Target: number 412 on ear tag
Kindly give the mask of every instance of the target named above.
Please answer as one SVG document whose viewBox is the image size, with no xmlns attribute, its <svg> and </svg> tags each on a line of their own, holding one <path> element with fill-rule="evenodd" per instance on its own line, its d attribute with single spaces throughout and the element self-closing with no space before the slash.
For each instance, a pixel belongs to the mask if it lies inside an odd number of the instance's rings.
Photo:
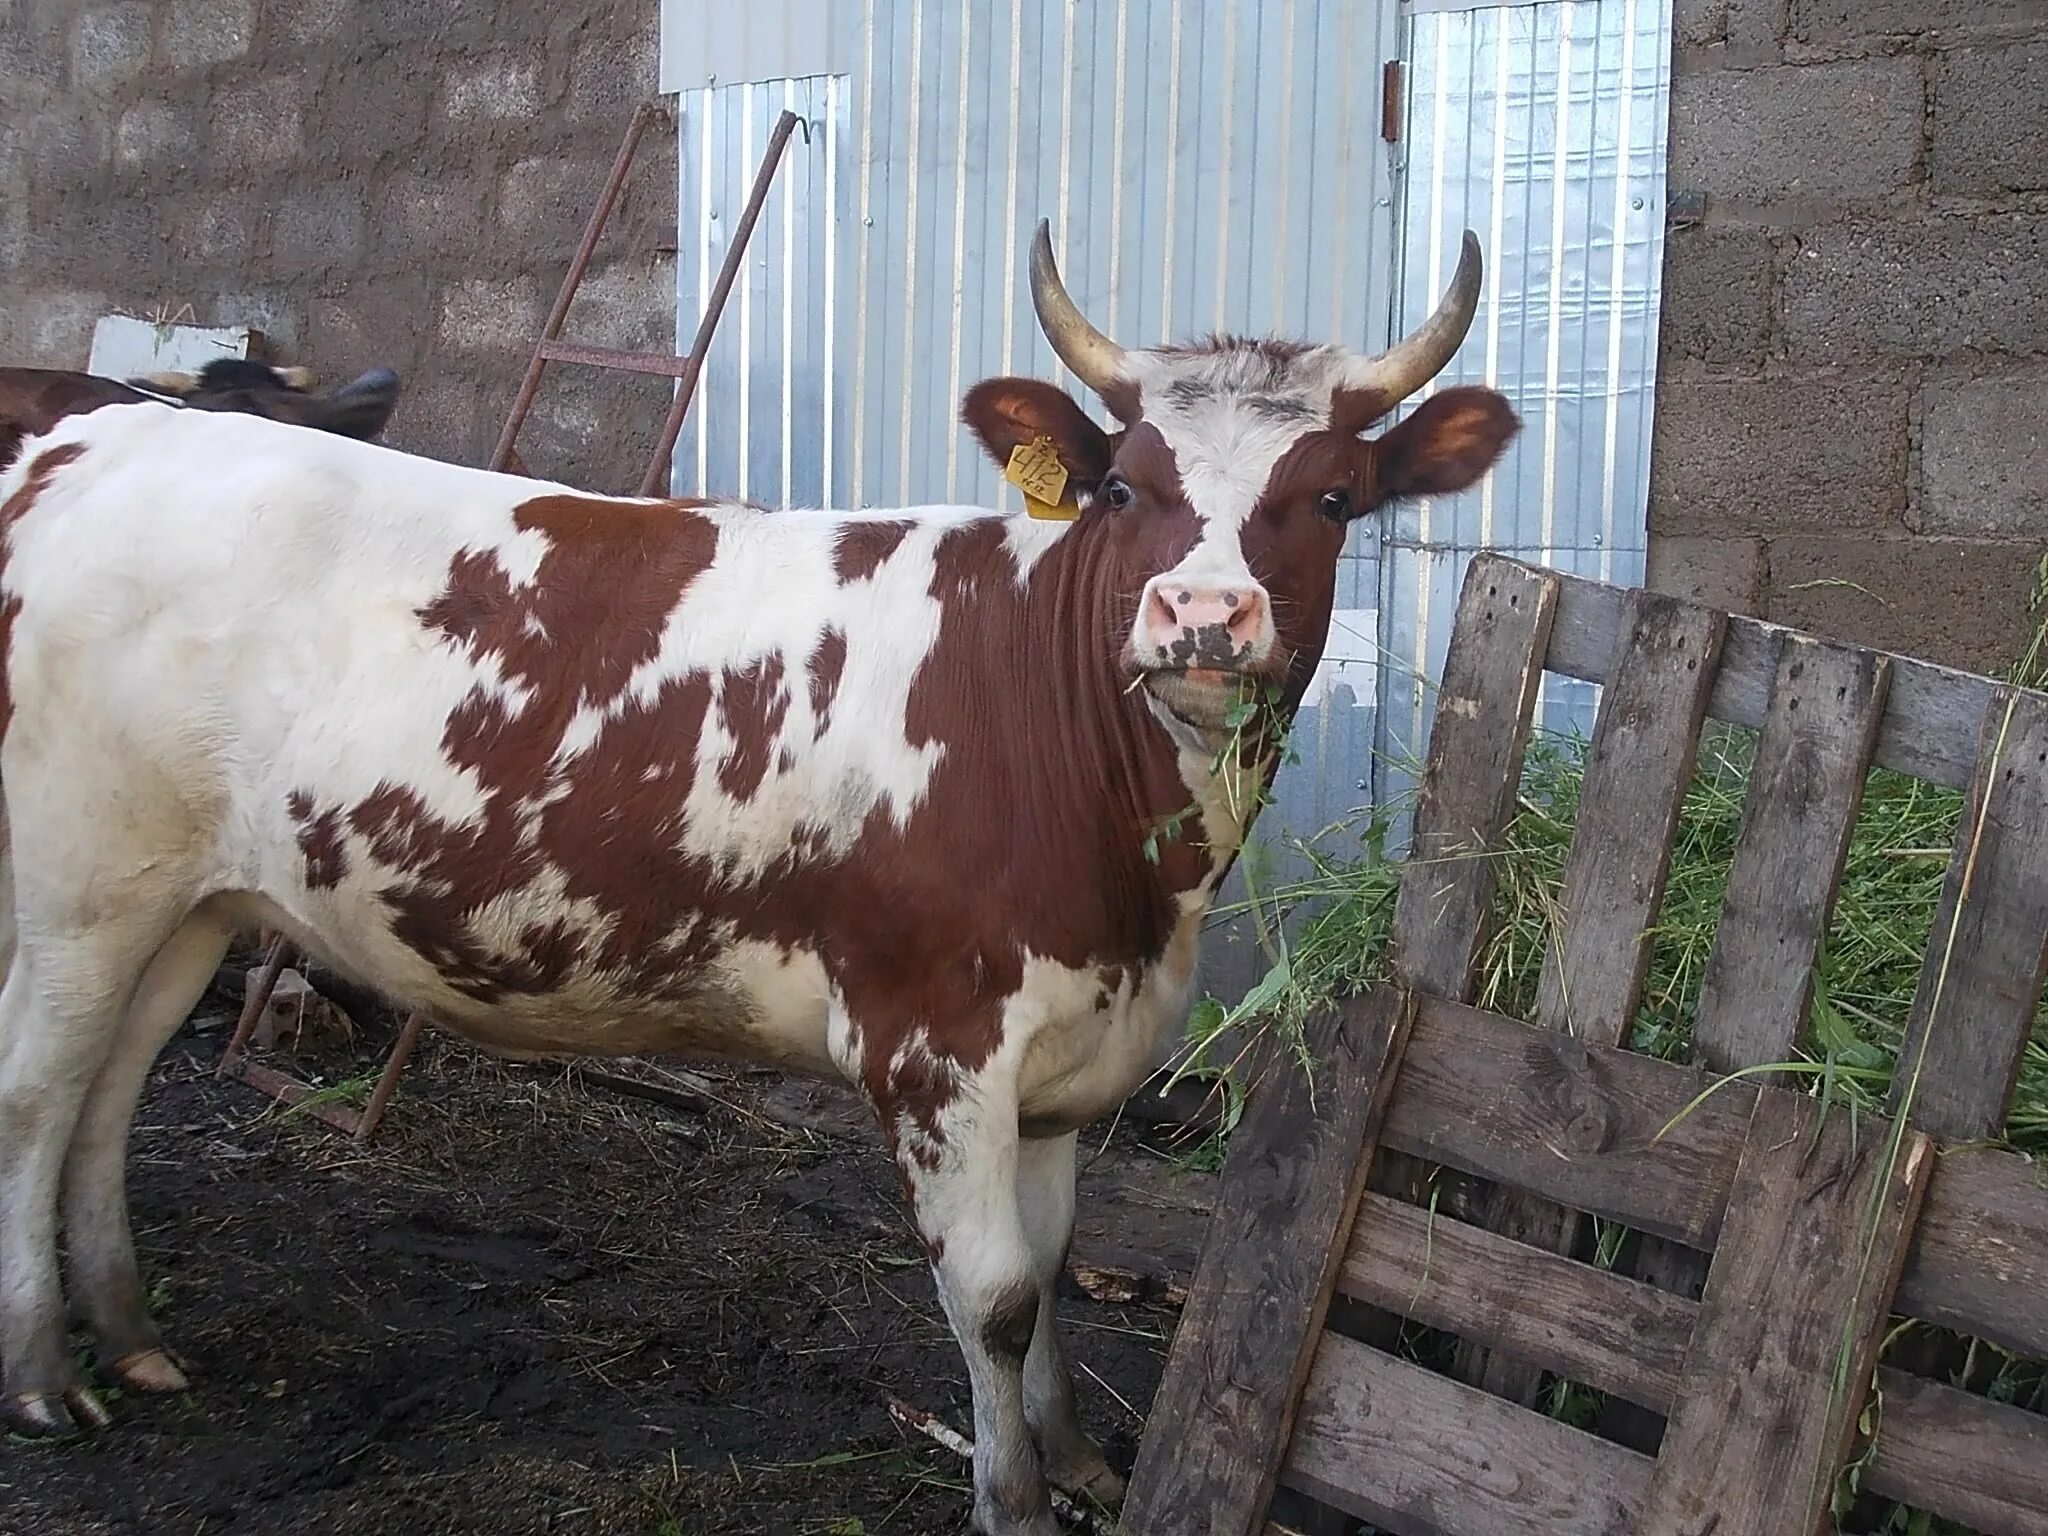
<svg viewBox="0 0 2048 1536">
<path fill-rule="evenodd" d="M 1014 448 L 1005 468 L 1005 478 L 1024 494 L 1028 516 L 1042 520 L 1075 520 L 1079 515 L 1078 505 L 1066 497 L 1069 476 L 1051 439 L 1041 434 L 1030 442 Z"/>
</svg>

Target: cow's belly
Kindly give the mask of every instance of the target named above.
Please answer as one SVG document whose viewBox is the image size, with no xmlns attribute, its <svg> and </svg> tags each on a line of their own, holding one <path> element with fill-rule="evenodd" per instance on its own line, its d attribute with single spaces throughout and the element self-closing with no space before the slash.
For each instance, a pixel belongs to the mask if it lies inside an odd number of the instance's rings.
<svg viewBox="0 0 2048 1536">
<path fill-rule="evenodd" d="M 286 932 L 314 955 L 383 994 L 425 1012 L 440 1026 L 491 1051 L 512 1056 L 667 1054 L 772 1063 L 808 1072 L 836 1074 L 826 976 L 814 953 L 744 939 L 693 943 L 691 961 L 666 969 L 657 986 L 577 963 L 540 985 L 523 955 L 494 956 L 471 948 L 457 967 L 440 968 L 391 928 L 390 916 L 375 899 L 322 901 L 317 916 L 258 900 L 249 902 L 249 919 Z"/>
</svg>

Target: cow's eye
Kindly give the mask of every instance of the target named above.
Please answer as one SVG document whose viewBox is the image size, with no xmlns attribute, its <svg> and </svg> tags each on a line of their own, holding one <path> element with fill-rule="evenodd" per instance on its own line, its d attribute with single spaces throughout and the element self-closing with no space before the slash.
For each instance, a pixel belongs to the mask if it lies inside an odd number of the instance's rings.
<svg viewBox="0 0 2048 1536">
<path fill-rule="evenodd" d="M 1107 505 L 1115 509 L 1126 509 L 1132 503 L 1135 494 L 1128 482 L 1118 476 L 1110 476 L 1103 484 L 1102 495 Z"/>
<path fill-rule="evenodd" d="M 1352 501 L 1349 491 L 1340 488 L 1326 491 L 1319 500 L 1318 509 L 1323 516 L 1337 522 L 1347 521 L 1352 516 Z"/>
</svg>

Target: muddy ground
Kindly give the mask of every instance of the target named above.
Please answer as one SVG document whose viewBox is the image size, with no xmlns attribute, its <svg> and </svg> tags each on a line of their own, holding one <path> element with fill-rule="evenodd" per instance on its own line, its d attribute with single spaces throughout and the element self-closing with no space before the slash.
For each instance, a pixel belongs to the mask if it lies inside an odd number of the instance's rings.
<svg viewBox="0 0 2048 1536">
<path fill-rule="evenodd" d="M 176 1399 L 117 1398 L 115 1430 L 76 1444 L 0 1443 L 0 1531 L 10 1536 L 184 1536 L 235 1532 L 423 1535 L 957 1532 L 967 1521 L 966 1464 L 891 1421 L 892 1397 L 969 1427 L 967 1382 L 886 1160 L 832 1095 L 763 1073 L 708 1072 L 716 1096 L 691 1109 L 625 1097 L 557 1067 L 510 1067 L 430 1034 L 369 1149 L 213 1073 L 233 976 L 161 1059 L 138 1118 L 129 1171 L 139 1248 L 170 1345 L 190 1366 L 196 1389 Z M 1068 1280 L 1065 1311 L 1086 1419 L 1127 1471 L 1177 1313 L 1151 1296 L 1191 1263 L 1207 1188 L 1122 1130 L 1084 1177 L 1079 1257 L 1138 1275 L 1138 1300 L 1105 1303 Z M 386 1020 L 347 1054 L 281 1063 L 342 1078 L 374 1064 Z"/>
</svg>

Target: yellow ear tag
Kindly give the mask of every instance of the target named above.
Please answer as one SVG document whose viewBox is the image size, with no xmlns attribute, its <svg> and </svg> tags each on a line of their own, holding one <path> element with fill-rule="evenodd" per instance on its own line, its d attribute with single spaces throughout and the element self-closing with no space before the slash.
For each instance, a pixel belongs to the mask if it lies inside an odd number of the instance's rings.
<svg viewBox="0 0 2048 1536">
<path fill-rule="evenodd" d="M 1069 521 L 1079 517 L 1078 504 L 1065 498 L 1069 476 L 1050 437 L 1042 435 L 1013 449 L 1005 469 L 1005 479 L 1019 489 L 1025 497 L 1027 514 L 1035 519 Z"/>
</svg>

